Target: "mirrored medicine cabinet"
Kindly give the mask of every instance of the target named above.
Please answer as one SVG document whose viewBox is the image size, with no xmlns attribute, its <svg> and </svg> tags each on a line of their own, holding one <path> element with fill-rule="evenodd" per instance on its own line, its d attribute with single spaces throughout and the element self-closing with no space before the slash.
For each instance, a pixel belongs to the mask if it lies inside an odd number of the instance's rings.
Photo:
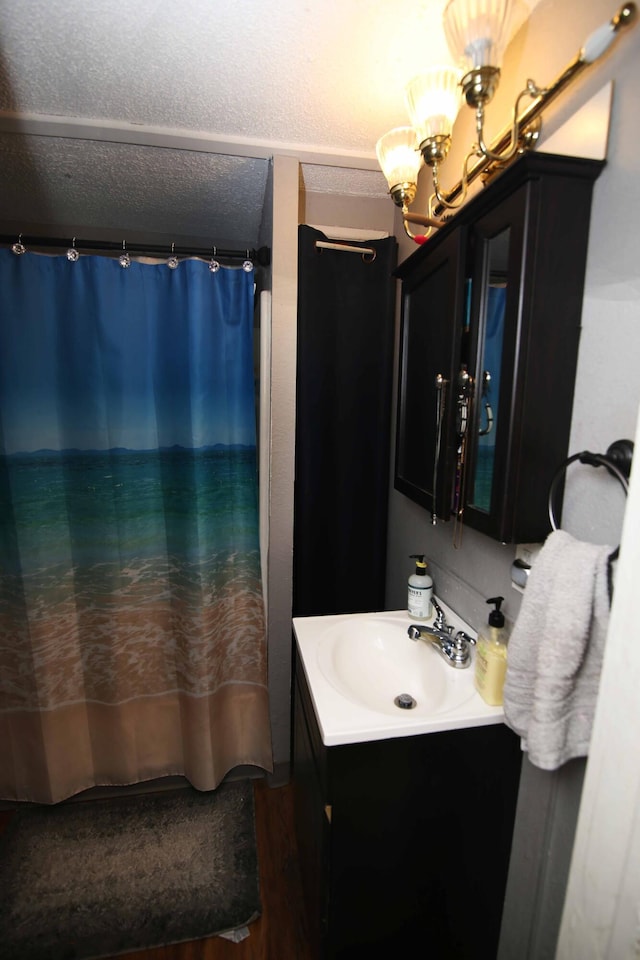
<svg viewBox="0 0 640 960">
<path fill-rule="evenodd" d="M 539 542 L 549 534 L 548 490 L 558 466 L 567 456 L 578 350 L 593 185 L 605 164 L 599 161 L 530 152 L 500 174 L 395 271 L 402 282 L 402 318 L 394 487 L 429 511 L 434 520 L 467 525 L 503 542 Z"/>
</svg>

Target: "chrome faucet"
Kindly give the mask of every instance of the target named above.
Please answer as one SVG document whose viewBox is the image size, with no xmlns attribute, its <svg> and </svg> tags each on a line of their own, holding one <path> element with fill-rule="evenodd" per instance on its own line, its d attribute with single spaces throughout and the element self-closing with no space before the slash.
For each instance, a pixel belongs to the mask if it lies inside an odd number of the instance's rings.
<svg viewBox="0 0 640 960">
<path fill-rule="evenodd" d="M 453 628 L 445 624 L 444 613 L 432 599 L 433 604 L 438 612 L 437 623 L 441 616 L 444 623 L 444 628 L 425 625 L 411 625 L 408 629 L 408 636 L 415 641 L 419 639 L 432 644 L 446 661 L 455 668 L 466 668 L 470 662 L 470 646 L 476 643 L 475 639 L 462 630 L 453 635 Z"/>
</svg>

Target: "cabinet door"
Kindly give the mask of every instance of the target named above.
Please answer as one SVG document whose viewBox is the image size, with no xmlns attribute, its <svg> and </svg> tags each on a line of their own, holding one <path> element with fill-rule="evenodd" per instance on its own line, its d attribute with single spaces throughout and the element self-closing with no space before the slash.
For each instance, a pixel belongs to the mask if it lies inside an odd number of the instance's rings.
<svg viewBox="0 0 640 960">
<path fill-rule="evenodd" d="M 544 540 L 550 530 L 547 501 L 551 480 L 567 452 L 573 402 L 589 224 L 592 180 L 568 176 L 552 176 L 529 180 L 476 220 L 470 230 L 473 246 L 473 283 L 470 366 L 476 389 L 467 467 L 464 522 L 502 542 L 534 542 Z"/>
<path fill-rule="evenodd" d="M 518 421 L 518 362 L 527 351 L 523 341 L 523 328 L 526 322 L 526 308 L 523 304 L 524 265 L 527 255 L 528 212 L 533 217 L 529 195 L 532 184 L 527 184 L 475 223 L 469 240 L 472 245 L 471 298 L 469 371 L 474 383 L 473 415 L 470 419 L 465 490 L 464 522 L 497 539 L 510 540 L 513 524 L 515 433 Z"/>
<path fill-rule="evenodd" d="M 324 785 L 319 774 L 317 756 L 313 747 L 318 735 L 313 717 L 309 720 L 305 711 L 305 694 L 298 678 L 295 688 L 293 777 L 295 812 L 295 825 L 303 893 L 310 941 L 310 952 L 316 959 L 323 955 L 323 944 L 327 936 L 330 886 L 329 881 L 331 834 L 330 809 L 327 804 Z M 311 706 L 307 700 L 307 710 Z"/>
<path fill-rule="evenodd" d="M 403 284 L 402 324 L 395 473 L 395 488 L 442 519 L 450 519 L 455 459 L 450 439 L 454 425 L 454 408 L 451 399 L 463 325 L 465 227 L 449 233 L 441 242 L 435 237 L 433 247 L 420 265 Z"/>
</svg>

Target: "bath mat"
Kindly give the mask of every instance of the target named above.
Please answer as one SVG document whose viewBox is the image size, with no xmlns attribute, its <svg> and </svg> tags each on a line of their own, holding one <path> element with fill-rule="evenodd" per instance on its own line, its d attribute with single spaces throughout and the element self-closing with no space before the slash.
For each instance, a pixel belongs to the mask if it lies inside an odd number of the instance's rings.
<svg viewBox="0 0 640 960">
<path fill-rule="evenodd" d="M 0 841 L 0 959 L 5 960 L 84 960 L 208 937 L 243 927 L 260 914 L 253 792 L 251 781 L 222 783 L 214 792 L 202 793 L 193 789 L 18 810 Z"/>
</svg>

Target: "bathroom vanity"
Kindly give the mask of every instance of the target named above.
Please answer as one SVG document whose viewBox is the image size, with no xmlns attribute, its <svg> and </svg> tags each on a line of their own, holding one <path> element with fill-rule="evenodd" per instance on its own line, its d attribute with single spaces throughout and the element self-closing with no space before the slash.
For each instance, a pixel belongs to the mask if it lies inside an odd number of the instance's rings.
<svg viewBox="0 0 640 960">
<path fill-rule="evenodd" d="M 408 639 L 409 615 L 404 612 L 294 619 L 297 644 L 295 689 L 294 776 L 297 835 L 308 915 L 318 956 L 324 960 L 403 955 L 451 960 L 495 960 L 507 873 L 521 761 L 520 740 L 502 723 L 502 709 L 487 707 L 473 689 L 473 668 L 457 670 L 445 663 L 431 645 Z M 417 715 L 397 707 L 386 693 L 400 687 L 396 692 L 415 695 Z"/>
</svg>

